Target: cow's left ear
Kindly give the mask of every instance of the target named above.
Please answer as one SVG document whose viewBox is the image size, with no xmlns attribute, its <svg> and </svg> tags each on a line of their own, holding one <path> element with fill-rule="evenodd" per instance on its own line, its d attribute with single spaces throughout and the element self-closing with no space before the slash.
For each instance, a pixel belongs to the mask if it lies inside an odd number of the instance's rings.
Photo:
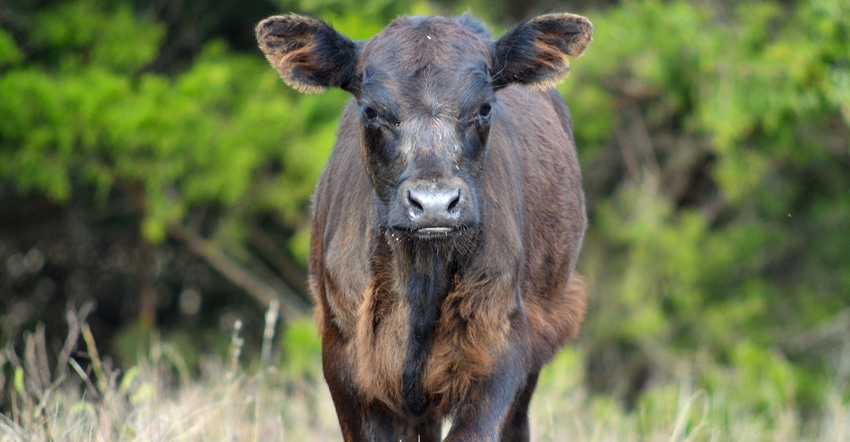
<svg viewBox="0 0 850 442">
<path fill-rule="evenodd" d="M 565 56 L 577 57 L 581 55 L 592 39 L 592 24 L 585 17 L 565 13 L 538 16 L 517 26 L 495 42 L 493 53 L 493 86 L 499 89 L 513 83 L 518 83 L 543 87 L 552 85 L 563 79 L 570 70 Z"/>
<path fill-rule="evenodd" d="M 320 20 L 295 14 L 291 15 L 270 17 L 260 22 L 256 28 L 256 35 L 260 48 L 270 63 L 280 74 L 283 80 L 293 88 L 306 93 L 320 92 L 329 87 L 336 87 L 355 93 L 359 86 L 356 77 L 356 67 L 358 47 L 354 42 L 336 31 L 330 25 Z"/>
</svg>

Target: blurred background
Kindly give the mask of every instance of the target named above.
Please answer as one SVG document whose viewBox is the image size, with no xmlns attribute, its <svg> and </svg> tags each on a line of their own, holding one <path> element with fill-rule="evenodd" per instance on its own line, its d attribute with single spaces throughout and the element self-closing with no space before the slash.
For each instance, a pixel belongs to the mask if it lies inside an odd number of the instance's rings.
<svg viewBox="0 0 850 442">
<path fill-rule="evenodd" d="M 154 332 L 179 350 L 191 373 L 202 354 L 226 354 L 236 319 L 242 320 L 247 359 L 260 352 L 265 312 L 272 299 L 280 303 L 280 331 L 295 323 L 312 331 L 305 259 L 308 251 L 310 193 L 334 142 L 337 120 L 348 95 L 338 90 L 307 97 L 285 86 L 256 47 L 252 28 L 261 18 L 281 12 L 299 12 L 323 18 L 354 39 L 367 39 L 400 14 L 458 15 L 466 11 L 487 22 L 496 37 L 516 23 L 541 12 L 566 11 L 584 14 L 595 24 L 594 41 L 558 87 L 572 111 L 591 221 L 578 269 L 593 283 L 590 310 L 574 350 L 586 389 L 631 409 L 654 387 L 686 375 L 706 392 L 724 386 L 751 410 L 791 406 L 804 416 L 817 414 L 827 400 L 850 401 L 850 0 L 701 1 L 475 0 L 362 0 L 0 0 L 0 343 L 15 351 L 29 333 L 44 333 L 47 354 L 58 354 L 68 334 L 66 312 L 92 307 L 87 319 L 102 356 L 131 367 Z M 317 353 L 316 337 L 307 335 L 286 343 Z M 285 360 L 288 349 L 275 350 Z"/>
</svg>

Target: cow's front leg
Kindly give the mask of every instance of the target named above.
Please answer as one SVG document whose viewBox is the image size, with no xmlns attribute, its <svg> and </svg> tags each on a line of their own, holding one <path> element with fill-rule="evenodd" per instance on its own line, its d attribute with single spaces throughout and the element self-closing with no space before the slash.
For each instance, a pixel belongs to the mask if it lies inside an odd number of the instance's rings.
<svg viewBox="0 0 850 442">
<path fill-rule="evenodd" d="M 537 383 L 539 371 L 532 371 L 528 376 L 525 384 L 516 396 L 509 412 L 505 419 L 501 432 L 501 442 L 526 442 L 530 440 L 530 433 L 528 415 L 528 408 Z"/>
<path fill-rule="evenodd" d="M 520 346 L 513 346 L 514 350 L 500 359 L 501 363 L 495 371 L 473 386 L 467 396 L 453 414 L 451 430 L 445 441 L 457 442 L 465 441 L 497 441 L 516 396 L 525 385 L 527 376 L 525 363 L 519 351 Z"/>
<path fill-rule="evenodd" d="M 408 440 L 402 436 L 405 426 L 400 423 L 398 417 L 384 405 L 374 400 L 365 400 L 355 389 L 352 380 L 352 371 L 347 361 L 343 356 L 341 348 L 336 348 L 333 340 L 326 337 L 323 347 L 323 365 L 325 377 L 334 403 L 343 437 L 346 442 L 385 441 L 391 441 Z"/>
<path fill-rule="evenodd" d="M 363 441 L 367 440 L 367 433 L 366 422 L 368 411 L 364 404 L 359 398 L 353 383 L 353 371 L 349 363 L 349 359 L 345 353 L 346 342 L 335 326 L 328 324 L 323 331 L 322 344 L 322 355 L 323 371 L 336 411 L 343 437 L 346 442 Z"/>
<path fill-rule="evenodd" d="M 433 409 L 419 417 L 400 416 L 378 401 L 364 399 L 354 387 L 352 370 L 345 355 L 345 342 L 335 328 L 330 328 L 325 331 L 323 342 L 323 364 L 324 374 L 334 403 L 343 437 L 346 442 L 361 442 L 366 441 L 383 442 L 387 441 L 418 442 L 438 442 L 440 438 L 440 419 Z"/>
</svg>

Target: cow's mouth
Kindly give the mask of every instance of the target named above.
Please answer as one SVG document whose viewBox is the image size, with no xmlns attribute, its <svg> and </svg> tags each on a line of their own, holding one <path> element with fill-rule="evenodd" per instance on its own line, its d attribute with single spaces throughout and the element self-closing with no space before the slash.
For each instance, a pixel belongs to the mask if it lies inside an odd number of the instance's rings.
<svg viewBox="0 0 850 442">
<path fill-rule="evenodd" d="M 390 229 L 391 237 L 397 240 L 406 237 L 413 240 L 438 241 L 457 237 L 460 233 L 467 229 L 463 226 L 433 226 L 423 227 L 401 226 L 394 226 Z"/>
<path fill-rule="evenodd" d="M 422 238 L 431 238 L 443 236 L 446 236 L 453 232 L 455 229 L 451 227 L 425 227 L 414 230 L 414 233 L 418 236 Z"/>
</svg>

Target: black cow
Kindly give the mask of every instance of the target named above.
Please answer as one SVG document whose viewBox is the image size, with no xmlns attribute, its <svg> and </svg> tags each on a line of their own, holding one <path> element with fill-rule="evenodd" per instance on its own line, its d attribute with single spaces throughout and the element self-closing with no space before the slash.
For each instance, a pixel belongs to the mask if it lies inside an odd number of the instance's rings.
<svg viewBox="0 0 850 442">
<path fill-rule="evenodd" d="M 353 94 L 343 114 L 336 144 L 315 192 L 310 264 L 311 282 L 322 341 L 324 370 L 345 441 L 439 441 L 442 420 L 450 416 L 452 424 L 447 440 L 528 440 L 527 410 L 541 367 L 577 332 L 584 313 L 586 293 L 582 279 L 574 270 L 587 222 L 569 111 L 552 86 L 569 72 L 565 56 L 579 57 L 591 40 L 592 26 L 585 18 L 570 14 L 550 14 L 527 20 L 494 42 L 482 25 L 467 15 L 454 20 L 438 17 L 401 17 L 368 41 L 353 42 L 322 21 L 298 15 L 269 17 L 256 27 L 261 49 L 288 85 L 308 93 L 335 86 Z"/>
</svg>

